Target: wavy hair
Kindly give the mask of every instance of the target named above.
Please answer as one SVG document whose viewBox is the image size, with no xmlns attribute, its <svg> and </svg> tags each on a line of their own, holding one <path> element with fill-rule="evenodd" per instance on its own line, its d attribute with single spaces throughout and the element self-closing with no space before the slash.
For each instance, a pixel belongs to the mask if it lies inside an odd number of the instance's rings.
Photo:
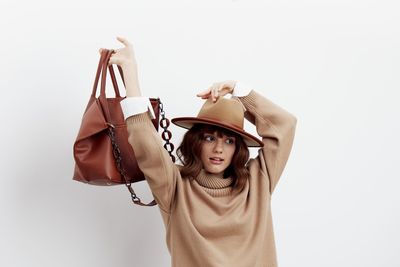
<svg viewBox="0 0 400 267">
<path fill-rule="evenodd" d="M 219 136 L 225 135 L 229 137 L 235 137 L 235 151 L 231 163 L 224 171 L 223 177 L 225 178 L 230 176 L 234 179 L 232 185 L 234 191 L 239 192 L 243 189 L 250 175 L 246 164 L 249 159 L 249 151 L 248 147 L 239 134 L 224 128 L 212 125 L 199 123 L 195 123 L 184 135 L 183 139 L 179 147 L 177 148 L 176 153 L 183 165 L 180 172 L 182 177 L 188 177 L 193 180 L 198 175 L 203 167 L 201 159 L 201 151 L 204 133 L 213 133 L 216 131 Z"/>
</svg>

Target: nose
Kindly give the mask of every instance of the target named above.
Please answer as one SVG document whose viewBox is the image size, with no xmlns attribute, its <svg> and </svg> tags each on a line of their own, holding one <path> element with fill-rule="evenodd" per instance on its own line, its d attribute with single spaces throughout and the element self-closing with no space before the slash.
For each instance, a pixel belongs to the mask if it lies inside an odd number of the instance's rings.
<svg viewBox="0 0 400 267">
<path fill-rule="evenodd" d="M 222 138 L 218 138 L 216 143 L 214 147 L 214 151 L 218 153 L 222 153 L 223 149 L 223 140 Z"/>
</svg>

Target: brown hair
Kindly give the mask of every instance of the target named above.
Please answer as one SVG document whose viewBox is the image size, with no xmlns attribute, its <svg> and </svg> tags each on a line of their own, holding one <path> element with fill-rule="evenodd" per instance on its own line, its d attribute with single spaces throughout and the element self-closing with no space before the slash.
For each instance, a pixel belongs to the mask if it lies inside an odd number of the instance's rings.
<svg viewBox="0 0 400 267">
<path fill-rule="evenodd" d="M 214 133 L 216 130 L 219 136 L 225 135 L 231 137 L 235 137 L 235 151 L 230 165 L 225 170 L 223 176 L 224 178 L 231 176 L 233 180 L 232 186 L 235 191 L 239 192 L 243 189 L 250 174 L 246 166 L 246 164 L 249 158 L 249 151 L 247 146 L 240 135 L 227 129 L 212 125 L 197 123 L 195 123 L 185 134 L 179 147 L 177 148 L 176 153 L 183 165 L 180 172 L 182 177 L 189 177 L 193 179 L 199 174 L 203 166 L 200 158 L 203 138 L 204 133 Z"/>
</svg>

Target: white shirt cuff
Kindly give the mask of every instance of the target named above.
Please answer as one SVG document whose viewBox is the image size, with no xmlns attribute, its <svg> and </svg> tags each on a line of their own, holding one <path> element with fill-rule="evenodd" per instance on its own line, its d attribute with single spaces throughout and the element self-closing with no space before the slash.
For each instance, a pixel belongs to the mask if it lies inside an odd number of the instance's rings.
<svg viewBox="0 0 400 267">
<path fill-rule="evenodd" d="M 155 116 L 154 111 L 149 98 L 147 97 L 127 97 L 120 102 L 120 103 L 124 116 L 124 120 L 131 116 L 148 111 L 151 118 L 155 120 Z"/>
<path fill-rule="evenodd" d="M 239 81 L 237 81 L 234 87 L 232 94 L 232 96 L 236 96 L 238 97 L 243 96 L 247 96 L 250 92 L 252 90 L 252 86 L 248 83 Z"/>
<path fill-rule="evenodd" d="M 232 95 L 231 98 L 236 98 L 242 105 L 244 112 L 248 111 L 247 110 L 243 104 L 238 97 L 243 96 L 247 96 L 250 92 L 252 89 L 252 88 L 249 83 L 237 81 L 231 94 Z"/>
</svg>

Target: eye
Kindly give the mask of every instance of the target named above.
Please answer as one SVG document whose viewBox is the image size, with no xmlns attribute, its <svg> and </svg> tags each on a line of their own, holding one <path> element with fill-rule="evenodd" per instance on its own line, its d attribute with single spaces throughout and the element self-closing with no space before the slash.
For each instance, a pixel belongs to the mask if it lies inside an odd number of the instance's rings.
<svg viewBox="0 0 400 267">
<path fill-rule="evenodd" d="M 212 141 L 216 138 L 214 136 L 210 135 L 205 135 L 204 138 L 204 140 L 208 141 Z"/>
<path fill-rule="evenodd" d="M 236 141 L 232 138 L 229 138 L 225 141 L 229 144 L 234 144 L 235 142 Z"/>
</svg>

